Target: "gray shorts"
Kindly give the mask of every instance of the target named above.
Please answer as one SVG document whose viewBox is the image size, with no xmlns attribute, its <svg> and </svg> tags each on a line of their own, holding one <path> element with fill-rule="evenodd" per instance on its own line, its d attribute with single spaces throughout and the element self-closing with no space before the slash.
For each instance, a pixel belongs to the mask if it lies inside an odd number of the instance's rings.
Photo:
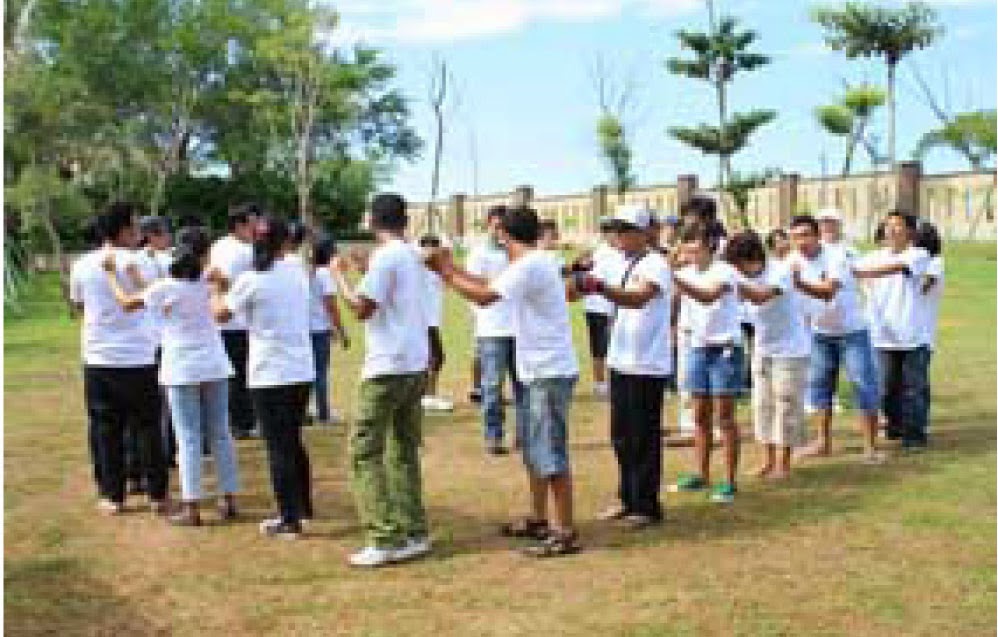
<svg viewBox="0 0 998 637">
<path fill-rule="evenodd" d="M 542 477 L 549 477 L 569 472 L 568 443 L 567 425 L 569 409 L 577 377 L 555 377 L 535 380 L 525 385 L 527 408 L 528 413 L 525 423 L 518 423 L 520 444 L 524 463 L 531 472 Z"/>
</svg>

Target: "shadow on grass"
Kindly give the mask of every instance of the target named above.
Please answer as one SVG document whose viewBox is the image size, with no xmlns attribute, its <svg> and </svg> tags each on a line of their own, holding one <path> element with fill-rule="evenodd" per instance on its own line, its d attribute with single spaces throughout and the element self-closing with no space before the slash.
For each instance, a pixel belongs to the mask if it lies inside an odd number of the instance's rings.
<svg viewBox="0 0 998 637">
<path fill-rule="evenodd" d="M 127 600 L 116 594 L 105 583 L 88 576 L 86 567 L 80 560 L 54 556 L 33 556 L 25 558 L 5 560 L 4 587 L 4 634 L 23 636 L 46 635 L 167 635 L 171 632 L 160 620 L 144 614 Z"/>
</svg>

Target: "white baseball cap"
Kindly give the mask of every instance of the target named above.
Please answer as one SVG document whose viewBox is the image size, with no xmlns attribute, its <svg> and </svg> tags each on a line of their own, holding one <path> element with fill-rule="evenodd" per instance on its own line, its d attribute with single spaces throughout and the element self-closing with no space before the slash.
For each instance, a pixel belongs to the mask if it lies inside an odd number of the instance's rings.
<svg viewBox="0 0 998 637">
<path fill-rule="evenodd" d="M 820 210 L 816 213 L 815 218 L 818 221 L 835 221 L 841 223 L 843 220 L 843 215 L 839 209 L 832 207 L 827 207 Z"/>
<path fill-rule="evenodd" d="M 640 230 L 646 230 L 654 224 L 654 213 L 644 206 L 633 204 L 626 204 L 618 207 L 612 216 L 612 220 L 617 224 L 619 229 L 622 226 L 636 228 Z"/>
</svg>

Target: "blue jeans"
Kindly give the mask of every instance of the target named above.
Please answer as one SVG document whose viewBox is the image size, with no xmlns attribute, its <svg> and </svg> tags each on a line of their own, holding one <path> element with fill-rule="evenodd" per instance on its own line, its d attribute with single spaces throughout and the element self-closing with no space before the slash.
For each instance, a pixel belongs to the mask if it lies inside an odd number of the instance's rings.
<svg viewBox="0 0 998 637">
<path fill-rule="evenodd" d="M 328 373 L 331 345 L 331 331 L 311 332 L 311 338 L 316 372 L 312 387 L 317 419 L 321 421 L 328 421 L 330 417 L 330 412 L 328 396 L 328 387 L 329 377 Z"/>
<path fill-rule="evenodd" d="M 903 445 L 923 445 L 927 440 L 929 405 L 929 385 L 928 372 L 931 353 L 928 347 L 923 346 L 912 350 L 896 350 L 878 349 L 883 392 L 882 401 L 882 409 L 887 421 L 887 435 L 894 439 L 900 438 Z"/>
<path fill-rule="evenodd" d="M 239 480 L 235 448 L 229 424 L 228 403 L 228 379 L 222 379 L 215 381 L 166 387 L 172 422 L 177 437 L 180 484 L 183 501 L 196 501 L 203 498 L 202 481 L 202 430 L 206 433 L 215 459 L 219 491 L 223 494 L 233 494 L 239 490 Z"/>
<path fill-rule="evenodd" d="M 483 417 L 485 438 L 490 441 L 501 441 L 503 437 L 504 409 L 502 402 L 502 385 L 508 372 L 513 389 L 518 427 L 527 420 L 527 407 L 524 387 L 516 377 L 514 353 L 515 343 L 513 337 L 479 337 L 477 341 L 477 351 L 481 367 L 481 406 Z"/>
<path fill-rule="evenodd" d="M 844 366 L 847 375 L 854 388 L 854 396 L 859 409 L 868 414 L 876 414 L 879 404 L 879 396 L 877 366 L 868 330 L 865 329 L 843 335 L 833 336 L 815 333 L 813 337 L 813 346 L 808 377 L 808 400 L 811 407 L 820 410 L 831 410 L 841 365 Z"/>
<path fill-rule="evenodd" d="M 518 425 L 523 461 L 532 474 L 544 478 L 567 474 L 570 470 L 568 451 L 568 415 L 577 378 L 572 377 L 539 378 L 526 385 L 528 412 L 527 422 Z"/>
<path fill-rule="evenodd" d="M 740 345 L 712 346 L 702 347 L 690 347 L 687 353 L 687 365 L 683 388 L 692 395 L 698 397 L 714 397 L 739 396 L 744 390 L 744 377 L 745 373 L 744 350 Z"/>
</svg>

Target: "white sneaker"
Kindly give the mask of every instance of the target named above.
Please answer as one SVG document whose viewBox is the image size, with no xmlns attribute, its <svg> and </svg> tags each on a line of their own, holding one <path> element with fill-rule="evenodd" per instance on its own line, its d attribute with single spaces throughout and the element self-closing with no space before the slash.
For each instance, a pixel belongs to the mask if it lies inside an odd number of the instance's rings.
<svg viewBox="0 0 998 637">
<path fill-rule="evenodd" d="M 432 549 L 432 545 L 428 536 L 421 536 L 419 537 L 409 538 L 404 546 L 394 551 L 394 561 L 405 561 L 422 557 L 430 553 Z"/>
<path fill-rule="evenodd" d="M 424 396 L 421 400 L 421 405 L 424 410 L 431 411 L 453 411 L 453 403 L 444 398 L 435 396 Z"/>
<path fill-rule="evenodd" d="M 396 550 L 388 549 L 384 549 L 374 546 L 368 546 L 349 556 L 348 562 L 351 566 L 372 568 L 387 565 L 396 560 Z"/>
</svg>

